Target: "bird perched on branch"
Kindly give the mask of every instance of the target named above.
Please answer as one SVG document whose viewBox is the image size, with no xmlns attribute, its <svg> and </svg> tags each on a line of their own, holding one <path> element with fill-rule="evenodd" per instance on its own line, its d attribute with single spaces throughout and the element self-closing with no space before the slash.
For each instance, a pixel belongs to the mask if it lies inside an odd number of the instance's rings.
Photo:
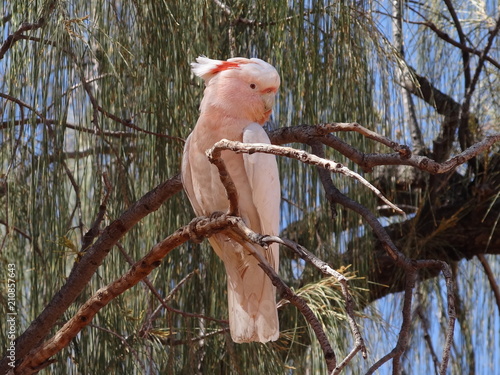
<svg viewBox="0 0 500 375">
<path fill-rule="evenodd" d="M 194 129 L 186 141 L 182 164 L 182 179 L 185 190 L 196 214 L 207 216 L 216 211 L 227 211 L 229 204 L 225 189 L 220 180 L 218 169 L 209 162 L 205 152 L 221 139 L 251 143 L 271 143 L 262 125 L 269 119 L 280 82 L 279 75 L 273 66 L 259 59 L 233 58 L 226 61 L 214 60 L 204 57 L 198 57 L 191 67 L 194 74 L 204 79 L 206 86 L 200 108 L 200 116 Z M 279 333 L 275 288 L 248 249 L 250 245 L 262 254 L 277 272 L 279 260 L 278 244 L 273 244 L 267 249 L 251 244 L 240 244 L 223 234 L 217 234 L 209 237 L 209 242 L 224 263 L 227 275 L 229 320 L 231 336 L 236 343 L 257 341 L 264 342 L 277 340 Z M 258 233 L 277 236 L 279 229 L 280 184 L 275 156 L 261 153 L 239 154 L 225 150 L 221 156 L 238 192 L 238 206 L 240 215 L 248 227 Z"/>
</svg>

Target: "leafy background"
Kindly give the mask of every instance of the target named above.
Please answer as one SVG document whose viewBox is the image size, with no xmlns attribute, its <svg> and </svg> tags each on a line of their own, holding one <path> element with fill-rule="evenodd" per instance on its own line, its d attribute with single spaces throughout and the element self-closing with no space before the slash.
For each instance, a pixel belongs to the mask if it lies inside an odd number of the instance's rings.
<svg viewBox="0 0 500 375">
<path fill-rule="evenodd" d="M 110 194 L 103 226 L 109 223 L 156 185 L 179 172 L 183 142 L 196 122 L 203 86 L 191 73 L 189 63 L 200 55 L 223 59 L 232 56 L 257 56 L 275 65 L 283 80 L 269 129 L 330 121 L 357 122 L 396 141 L 413 146 L 398 80 L 399 67 L 404 63 L 393 36 L 392 4 L 385 1 L 188 1 L 18 1 L 1 1 L 4 40 L 25 22 L 44 24 L 17 42 L 0 59 L 0 87 L 2 122 L 0 137 L 0 262 L 16 264 L 19 323 L 20 334 L 58 291 L 75 262 L 79 261 L 83 236 L 91 226 L 108 190 Z M 144 374 L 277 373 L 315 374 L 325 372 L 321 351 L 298 312 L 288 305 L 281 309 L 282 338 L 273 345 L 233 345 L 220 322 L 193 318 L 161 310 L 150 326 L 144 326 L 159 303 L 144 285 L 140 285 L 114 300 L 57 357 L 57 362 L 42 373 L 71 374 L 104 373 Z M 279 159 L 282 183 L 282 231 L 337 268 L 345 266 L 361 307 L 370 283 L 365 276 L 372 263 L 373 239 L 357 214 L 339 208 L 338 217 L 332 219 L 316 170 L 291 160 Z M 455 264 L 462 312 L 452 352 L 451 373 L 489 374 L 500 361 L 500 319 L 486 279 L 476 259 Z M 172 307 L 218 319 L 226 319 L 225 275 L 221 263 L 207 245 L 188 244 L 173 251 L 149 277 L 158 292 L 165 297 L 189 274 L 169 302 Z M 129 267 L 123 253 L 139 260 L 154 244 L 191 220 L 193 213 L 184 194 L 178 194 L 134 227 L 110 253 L 80 297 L 67 311 L 63 319 L 67 321 L 94 291 L 122 275 Z M 459 102 L 464 94 L 460 51 L 441 40 L 429 28 L 409 22 L 402 28 L 406 62 Z M 347 355 L 350 341 L 339 292 L 310 267 L 283 250 L 280 275 L 303 294 L 324 323 L 339 352 Z M 434 364 L 424 339 L 427 328 L 436 349 L 442 345 L 446 306 L 442 279 L 432 279 L 418 284 L 419 308 L 429 323 L 428 329 L 416 315 L 411 347 L 403 361 L 406 373 L 434 372 Z M 400 325 L 401 296 L 396 293 L 368 305 L 358 314 L 371 359 L 355 358 L 346 373 L 359 373 L 392 348 Z M 484 135 L 499 130 L 499 71 L 488 65 L 481 74 L 481 83 L 473 94 L 472 107 Z M 471 45 L 481 45 L 499 13 L 497 1 L 454 1 Z M 404 16 L 414 20 L 423 16 L 453 34 L 453 26 L 441 0 L 424 3 L 404 2 Z M 441 118 L 430 104 L 415 100 L 416 112 L 428 148 L 439 133 Z M 375 211 L 378 202 L 366 189 L 342 177 L 333 176 L 338 189 Z M 342 133 L 342 140 L 365 152 L 387 151 L 357 134 Z M 326 156 L 342 162 L 361 174 L 361 170 L 333 149 Z M 412 205 L 420 207 L 427 197 L 425 189 L 417 189 L 412 196 Z M 337 264 L 338 254 L 354 250 L 353 265 Z M 488 257 L 496 275 L 500 274 L 498 258 Z M 499 59 L 498 43 L 490 54 Z M 6 342 L 6 329 L 1 329 L 1 342 Z M 381 218 L 388 225 L 394 218 Z M 390 372 L 388 365 L 380 373 Z"/>
</svg>

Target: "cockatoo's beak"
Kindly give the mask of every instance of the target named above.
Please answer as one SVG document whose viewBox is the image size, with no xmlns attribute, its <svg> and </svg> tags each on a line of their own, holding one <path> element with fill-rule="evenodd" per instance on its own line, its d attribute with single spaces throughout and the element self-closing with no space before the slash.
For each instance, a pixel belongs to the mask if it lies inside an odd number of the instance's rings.
<svg viewBox="0 0 500 375">
<path fill-rule="evenodd" d="M 265 106 L 265 108 L 266 112 L 272 110 L 273 106 L 274 108 L 275 99 L 275 95 L 277 95 L 273 92 L 269 93 L 267 93 L 263 95 L 263 99 Z"/>
<path fill-rule="evenodd" d="M 275 98 L 274 100 L 275 95 L 274 93 L 272 94 L 268 94 L 264 95 L 264 104 L 265 110 L 264 115 L 258 122 L 262 125 L 268 120 L 272 112 L 272 107 L 273 109 Z"/>
<path fill-rule="evenodd" d="M 271 88 L 272 89 L 267 89 L 262 92 L 262 99 L 264 103 L 264 110 L 265 110 L 263 118 L 258 121 L 262 125 L 268 120 L 272 112 L 272 110 L 274 106 L 277 89 Z"/>
</svg>

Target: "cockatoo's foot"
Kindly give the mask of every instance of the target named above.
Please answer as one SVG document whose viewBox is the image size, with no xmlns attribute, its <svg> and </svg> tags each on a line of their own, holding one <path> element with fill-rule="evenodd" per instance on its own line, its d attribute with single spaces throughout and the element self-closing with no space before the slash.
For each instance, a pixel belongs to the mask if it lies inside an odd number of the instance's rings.
<svg viewBox="0 0 500 375">
<path fill-rule="evenodd" d="M 225 215 L 225 213 L 221 211 L 216 211 L 212 212 L 209 216 L 209 218 L 213 220 L 214 219 L 220 218 L 221 216 Z"/>
<path fill-rule="evenodd" d="M 190 240 L 194 243 L 200 243 L 204 240 L 206 236 L 205 235 L 201 235 L 198 233 L 197 226 L 198 223 L 204 219 L 201 216 L 200 218 L 196 218 L 191 221 L 188 225 L 189 230 L 189 234 Z"/>
</svg>

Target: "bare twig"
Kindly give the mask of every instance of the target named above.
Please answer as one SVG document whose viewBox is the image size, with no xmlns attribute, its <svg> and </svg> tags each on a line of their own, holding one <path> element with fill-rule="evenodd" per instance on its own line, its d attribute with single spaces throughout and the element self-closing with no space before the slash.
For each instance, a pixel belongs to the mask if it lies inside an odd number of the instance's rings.
<svg viewBox="0 0 500 375">
<path fill-rule="evenodd" d="M 473 136 L 470 129 L 470 107 L 472 99 L 472 96 L 477 86 L 481 74 L 485 64 L 486 58 L 490 50 L 494 46 L 494 41 L 500 31 L 500 17 L 499 17 L 494 28 L 489 33 L 487 43 L 477 63 L 475 71 L 469 86 L 466 89 L 465 96 L 461 108 L 460 116 L 459 137 L 460 144 L 463 150 L 464 149 L 472 144 L 473 140 Z"/>
<path fill-rule="evenodd" d="M 483 51 L 470 47 L 460 42 L 455 40 L 449 36 L 449 34 L 439 29 L 433 22 L 429 21 L 420 22 L 418 21 L 405 21 L 408 23 L 426 26 L 431 30 L 441 39 L 465 52 L 479 56 L 483 56 Z M 489 56 L 485 55 L 484 59 L 489 62 L 496 67 L 500 69 L 500 63 Z"/>
<path fill-rule="evenodd" d="M 82 251 L 86 251 L 88 247 L 92 244 L 93 240 L 98 236 L 99 232 L 99 227 L 103 219 L 106 212 L 107 206 L 108 201 L 111 193 L 112 187 L 109 181 L 107 173 L 103 173 L 102 176 L 105 188 L 105 192 L 97 215 L 95 220 L 91 227 L 84 235 L 82 239 Z"/>
<path fill-rule="evenodd" d="M 358 326 L 355 320 L 354 305 L 354 301 L 349 291 L 348 283 L 348 279 L 343 275 L 329 266 L 328 264 L 318 258 L 302 246 L 288 239 L 276 237 L 277 236 L 264 236 L 261 241 L 265 243 L 270 243 L 275 242 L 283 245 L 293 250 L 302 259 L 310 263 L 324 274 L 336 278 L 340 285 L 346 304 L 347 317 L 351 331 L 355 339 L 355 343 L 354 347 L 348 355 L 341 363 L 337 364 L 333 374 L 338 374 L 345 367 L 358 351 L 361 351 L 364 358 L 367 358 L 366 348 Z"/>
<path fill-rule="evenodd" d="M 34 30 L 41 28 L 44 24 L 43 20 L 41 20 L 36 23 L 23 23 L 14 33 L 9 35 L 0 48 L 0 60 L 4 57 L 6 52 L 14 45 L 14 43 L 23 38 L 21 34 L 27 31 Z"/>
<path fill-rule="evenodd" d="M 229 332 L 229 327 L 225 328 L 214 331 L 207 334 L 184 340 L 169 340 L 168 345 L 172 346 L 176 346 L 181 345 L 190 344 L 218 335 L 224 334 L 228 332 Z"/>
<path fill-rule="evenodd" d="M 111 137 L 125 138 L 126 137 L 136 137 L 136 133 L 129 132 L 123 131 L 101 131 L 97 129 L 92 129 L 88 128 L 72 123 L 60 120 L 54 119 L 43 119 L 39 118 L 37 119 L 9 120 L 4 121 L 0 123 L 0 129 L 6 129 L 12 126 L 22 125 L 35 123 L 38 124 L 42 124 L 61 125 L 67 128 L 86 133 Z"/>
<path fill-rule="evenodd" d="M 481 263 L 483 267 L 485 273 L 487 277 L 492 291 L 494 295 L 498 310 L 499 310 L 500 313 L 500 289 L 497 282 L 495 278 L 495 276 L 490 266 L 488 261 L 484 255 L 485 254 L 478 254 L 477 256 Z"/>
<path fill-rule="evenodd" d="M 461 45 L 466 45 L 466 38 L 462 28 L 461 23 L 455 10 L 453 5 L 450 0 L 444 0 L 449 12 L 452 17 Z M 462 49 L 462 61 L 464 76 L 465 88 L 467 91 L 471 84 L 470 59 L 469 53 L 466 49 Z"/>
<path fill-rule="evenodd" d="M 372 374 L 386 362 L 392 359 L 393 361 L 393 374 L 400 374 L 400 359 L 407 347 L 409 336 L 409 331 L 411 324 L 411 315 L 412 293 L 416 278 L 416 268 L 411 269 L 406 269 L 407 272 L 406 277 L 406 283 L 402 313 L 403 319 L 396 346 L 392 351 L 385 355 L 372 365 L 366 373 L 366 375 Z"/>
<path fill-rule="evenodd" d="M 141 128 L 132 123 L 131 120 L 123 119 L 106 111 L 96 102 L 96 110 L 102 113 L 107 117 L 114 121 L 122 124 L 129 128 L 145 134 L 153 135 L 156 137 L 165 138 L 182 142 L 186 142 L 182 138 L 160 133 L 149 131 Z M 67 128 L 98 135 L 105 135 L 115 137 L 129 137 L 134 135 L 132 133 L 128 133 L 116 131 L 106 131 L 99 128 L 91 129 L 86 128 L 65 121 L 64 124 Z M 54 124 L 60 124 L 59 120 L 48 119 L 43 114 L 27 103 L 8 94 L 0 93 L 0 97 L 4 98 L 30 110 L 38 116 L 43 124 L 47 125 Z M 12 125 L 21 125 L 33 120 L 28 120 L 24 121 L 3 121 L 0 127 L 0 129 L 6 128 Z"/>
<path fill-rule="evenodd" d="M 397 59 L 396 72 L 397 80 L 402 83 L 407 79 L 412 79 L 410 70 L 405 60 L 405 55 L 402 20 L 403 16 L 403 1 L 399 0 L 392 0 L 392 31 L 394 47 L 401 56 Z M 412 147 L 415 154 L 419 155 L 424 153 L 426 149 L 421 129 L 417 118 L 415 106 L 413 100 L 412 94 L 401 84 L 399 88 L 401 91 L 401 95 L 404 111 L 404 118 L 409 127 L 412 141 Z"/>
<path fill-rule="evenodd" d="M 185 283 L 191 279 L 194 275 L 198 273 L 198 269 L 196 269 L 188 274 L 175 285 L 175 286 L 161 302 L 167 302 L 173 298 L 173 297 Z M 160 304 L 151 314 L 148 318 L 149 323 L 150 322 L 155 319 L 158 314 L 161 310 L 161 308 L 166 306 L 162 303 L 160 303 Z M 208 317 L 205 317 L 205 316 L 202 318 L 210 320 L 212 318 Z M 167 310 L 170 310 L 170 306 L 167 305 Z M 225 321 L 223 321 L 223 323 L 228 323 Z"/>
<path fill-rule="evenodd" d="M 135 358 L 135 359 L 140 365 L 144 373 L 146 373 L 146 367 L 143 362 L 140 358 L 136 350 L 127 342 L 127 338 L 110 329 L 95 325 L 96 324 L 90 324 L 89 327 L 91 327 L 101 331 L 106 332 L 118 338 L 122 343 L 132 354 Z"/>
<path fill-rule="evenodd" d="M 26 239 L 31 242 L 32 241 L 32 237 L 24 231 L 17 227 L 13 225 L 8 225 L 10 224 L 6 221 L 2 219 L 0 219 L 0 224 L 4 225 L 6 229 L 6 232 L 7 234 L 12 230 L 16 232 Z"/>
<path fill-rule="evenodd" d="M 317 125 L 319 132 L 326 134 L 331 132 L 348 131 L 353 131 L 363 135 L 364 136 L 369 139 L 371 139 L 384 145 L 392 149 L 398 153 L 403 159 L 409 158 L 411 156 L 411 152 L 408 146 L 399 144 L 391 140 L 390 139 L 362 126 L 357 123 L 324 123 Z"/>
<path fill-rule="evenodd" d="M 28 109 L 35 113 L 41 120 L 42 118 L 43 123 L 47 123 L 47 120 L 43 114 L 35 109 L 35 108 L 21 100 L 10 95 L 2 93 L 0 93 L 0 97 L 4 98 L 17 104 L 20 106 Z"/>
<path fill-rule="evenodd" d="M 456 319 L 455 302 L 455 284 L 452 275 L 451 268 L 447 263 L 438 261 L 433 261 L 441 264 L 441 270 L 445 278 L 446 283 L 448 308 L 448 325 L 445 340 L 445 344 L 443 348 L 443 355 L 439 371 L 440 375 L 446 375 L 451 350 L 451 346 L 453 342 L 454 328 L 455 323 Z M 423 264 L 426 263 L 422 261 L 419 263 Z"/>
<path fill-rule="evenodd" d="M 149 289 L 158 300 L 160 304 L 157 308 L 142 325 L 138 332 L 139 337 L 144 337 L 155 318 L 155 314 L 160 311 L 161 307 L 162 307 L 171 312 L 190 318 L 194 318 L 213 321 L 224 325 L 228 325 L 228 321 L 215 318 L 200 314 L 190 313 L 176 309 L 167 304 L 167 303 L 179 288 L 197 272 L 193 271 L 181 280 L 170 292 L 165 299 L 160 294 L 151 282 L 147 276 L 142 281 Z M 132 266 L 134 265 L 134 261 L 125 250 L 121 244 L 117 242 L 117 246 L 122 254 L 126 259 L 128 263 Z"/>
<path fill-rule="evenodd" d="M 429 321 L 425 315 L 423 309 L 421 305 L 416 307 L 416 312 L 422 324 L 423 331 L 423 337 L 426 343 L 432 359 L 434 366 L 436 374 L 438 374 L 438 370 L 440 366 L 440 362 L 438 358 L 431 340 L 430 332 Z"/>
</svg>

